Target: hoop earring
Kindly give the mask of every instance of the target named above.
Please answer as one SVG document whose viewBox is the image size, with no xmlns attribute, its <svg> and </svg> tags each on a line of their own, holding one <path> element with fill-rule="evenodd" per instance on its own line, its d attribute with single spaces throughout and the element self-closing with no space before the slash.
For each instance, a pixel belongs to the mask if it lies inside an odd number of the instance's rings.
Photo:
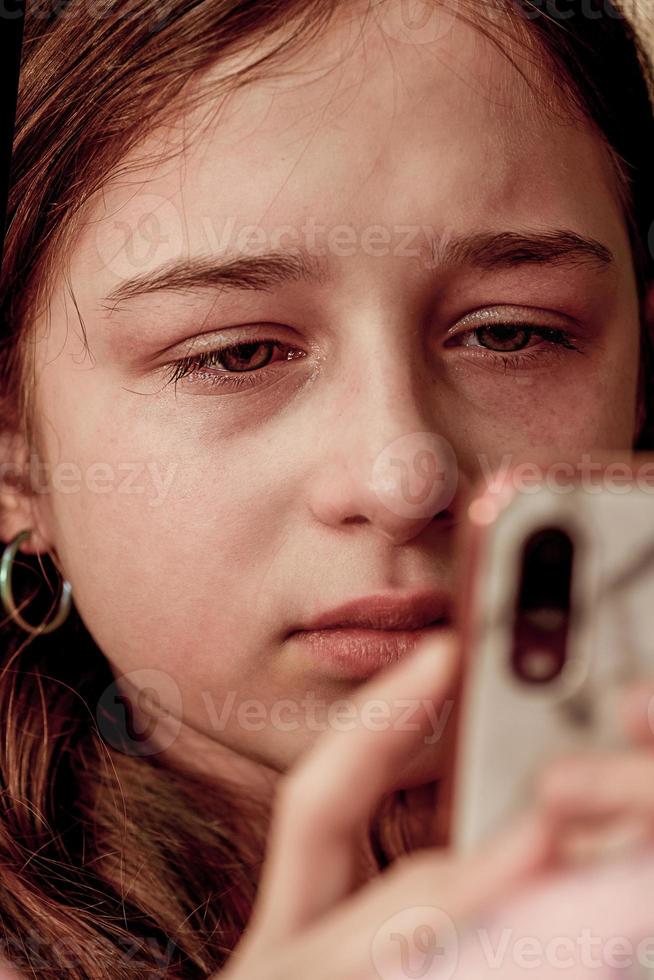
<svg viewBox="0 0 654 980">
<path fill-rule="evenodd" d="M 48 624 L 42 623 L 37 626 L 33 626 L 26 622 L 20 614 L 14 602 L 12 590 L 12 575 L 13 563 L 20 544 L 31 535 L 31 530 L 25 530 L 17 534 L 14 538 L 4 549 L 0 563 L 0 598 L 6 612 L 23 630 L 33 635 L 49 633 L 59 627 L 67 617 L 71 608 L 71 602 L 72 584 L 67 580 L 63 580 L 63 589 L 57 614 Z"/>
</svg>

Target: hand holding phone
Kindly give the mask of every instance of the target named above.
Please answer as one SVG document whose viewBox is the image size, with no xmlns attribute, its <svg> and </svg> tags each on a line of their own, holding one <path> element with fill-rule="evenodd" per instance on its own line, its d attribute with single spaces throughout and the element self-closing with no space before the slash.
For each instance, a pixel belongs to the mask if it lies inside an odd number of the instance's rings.
<svg viewBox="0 0 654 980">
<path fill-rule="evenodd" d="M 458 852 L 468 852 L 505 822 L 514 810 L 529 803 L 538 775 L 550 760 L 578 750 L 616 749 L 625 744 L 616 701 L 623 685 L 640 677 L 654 677 L 654 457 L 643 455 L 585 458 L 586 470 L 569 464 L 567 483 L 547 479 L 547 465 L 541 466 L 546 478 L 525 486 L 518 465 L 475 496 L 469 507 L 468 568 L 460 618 L 463 624 L 464 665 L 450 823 L 450 841 Z"/>
</svg>

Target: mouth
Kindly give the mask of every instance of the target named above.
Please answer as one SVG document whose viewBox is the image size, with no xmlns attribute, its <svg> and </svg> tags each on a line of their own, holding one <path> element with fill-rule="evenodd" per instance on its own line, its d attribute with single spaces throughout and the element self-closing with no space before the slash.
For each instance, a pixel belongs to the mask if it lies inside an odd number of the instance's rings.
<svg viewBox="0 0 654 980">
<path fill-rule="evenodd" d="M 394 631 L 419 629 L 438 624 L 444 620 L 451 618 L 451 599 L 443 590 L 430 589 L 406 594 L 392 593 L 381 593 L 353 599 L 319 614 L 310 620 L 295 627 L 290 633 L 331 629 L 348 629 L 353 628 Z"/>
<path fill-rule="evenodd" d="M 364 679 L 380 669 L 404 658 L 423 640 L 430 636 L 441 635 L 452 627 L 451 600 L 442 590 L 424 590 L 404 595 L 388 593 L 358 598 L 331 609 L 292 629 L 286 638 L 322 672 L 338 679 Z"/>
</svg>

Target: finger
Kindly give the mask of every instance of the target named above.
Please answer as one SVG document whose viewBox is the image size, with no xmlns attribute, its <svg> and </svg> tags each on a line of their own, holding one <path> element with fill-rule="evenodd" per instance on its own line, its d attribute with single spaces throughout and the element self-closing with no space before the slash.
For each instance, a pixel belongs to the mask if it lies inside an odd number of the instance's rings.
<svg viewBox="0 0 654 980">
<path fill-rule="evenodd" d="M 400 962 L 420 964 L 429 953 L 424 944 L 425 938 L 438 948 L 451 937 L 455 939 L 467 920 L 513 892 L 517 886 L 530 880 L 543 865 L 548 854 L 549 836 L 541 816 L 531 810 L 518 818 L 476 853 L 454 860 L 438 849 L 425 849 L 400 858 L 388 869 L 354 895 L 350 896 L 305 932 L 298 943 L 290 948 L 283 975 L 294 978 L 311 976 L 312 980 L 348 980 L 352 978 L 406 976 L 399 968 Z M 396 975 L 391 969 L 395 962 L 398 968 Z"/>
<path fill-rule="evenodd" d="M 621 706 L 621 711 L 623 727 L 627 735 L 637 744 L 654 746 L 654 682 L 650 681 L 640 681 L 627 687 L 623 694 Z"/>
<path fill-rule="evenodd" d="M 393 786 L 398 774 L 430 731 L 430 721 L 424 702 L 442 703 L 452 683 L 457 660 L 454 640 L 430 637 L 407 658 L 376 675 L 352 695 L 354 726 L 351 730 L 327 730 L 283 781 L 271 824 L 267 857 L 262 871 L 257 904 L 254 912 L 255 932 L 260 941 L 280 940 L 319 916 L 351 891 L 360 859 L 363 832 L 385 793 Z M 384 724 L 369 725 L 366 706 L 374 702 L 385 705 Z M 408 721 L 407 705 L 414 709 Z"/>
<path fill-rule="evenodd" d="M 542 773 L 537 790 L 539 800 L 550 813 L 569 818 L 610 816 L 628 811 L 654 816 L 654 754 L 644 749 L 566 757 L 552 764 Z"/>
<path fill-rule="evenodd" d="M 654 850 L 650 847 L 628 858 L 587 869 L 561 872 L 541 878 L 515 893 L 508 901 L 500 902 L 462 938 L 456 980 L 481 980 L 499 977 L 503 980 L 523 980 L 530 976 L 543 980 L 597 980 L 620 976 L 624 979 L 651 976 L 654 952 L 651 940 L 652 930 L 651 894 L 654 887 Z M 530 948 L 526 958 L 521 952 L 522 936 L 530 938 Z M 499 954 L 490 959 L 489 950 Z"/>
<path fill-rule="evenodd" d="M 553 835 L 553 862 L 564 865 L 587 865 L 624 856 L 654 840 L 654 792 L 651 785 L 654 777 L 654 757 L 650 751 L 618 753 L 590 758 L 568 758 L 557 763 L 544 773 L 539 786 L 539 801 L 551 824 Z"/>
</svg>

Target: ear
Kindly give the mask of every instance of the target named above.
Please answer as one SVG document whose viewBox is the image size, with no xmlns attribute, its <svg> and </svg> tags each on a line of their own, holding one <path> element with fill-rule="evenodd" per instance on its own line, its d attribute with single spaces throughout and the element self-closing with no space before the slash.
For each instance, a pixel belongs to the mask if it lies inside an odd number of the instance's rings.
<svg viewBox="0 0 654 980">
<path fill-rule="evenodd" d="M 6 431 L 0 433 L 0 540 L 6 544 L 10 542 L 20 531 L 31 530 L 31 536 L 21 544 L 20 551 L 34 554 L 49 551 L 54 545 L 45 527 L 42 512 L 42 496 L 46 489 L 33 479 L 32 463 L 34 454 L 30 454 L 25 439 L 17 433 Z"/>
<path fill-rule="evenodd" d="M 648 418 L 648 401 L 651 401 L 652 395 L 651 387 L 654 379 L 648 376 L 648 370 L 654 370 L 654 282 L 648 288 L 643 305 L 643 321 L 642 328 L 644 332 L 643 342 L 641 346 L 642 353 L 641 358 L 634 444 L 636 444 L 640 438 Z"/>
</svg>

